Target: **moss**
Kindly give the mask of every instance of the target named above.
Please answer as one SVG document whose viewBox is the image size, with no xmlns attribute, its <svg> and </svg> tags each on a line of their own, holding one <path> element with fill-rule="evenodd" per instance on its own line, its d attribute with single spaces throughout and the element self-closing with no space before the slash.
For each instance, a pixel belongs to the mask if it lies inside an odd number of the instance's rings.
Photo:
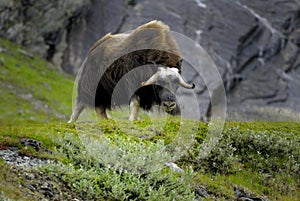
<svg viewBox="0 0 300 201">
<path fill-rule="evenodd" d="M 26 146 L 18 150 L 18 153 L 22 155 L 31 157 L 33 156 L 37 156 L 38 151 L 32 147 Z"/>
<path fill-rule="evenodd" d="M 13 147 L 17 148 L 19 153 L 26 156 L 31 156 L 44 159 L 48 159 L 55 160 L 63 162 L 69 162 L 67 158 L 62 156 L 55 152 L 57 144 L 55 144 L 55 139 L 67 132 L 72 132 L 77 133 L 76 129 L 70 128 L 70 125 L 64 123 L 56 122 L 46 124 L 37 122 L 27 121 L 18 122 L 10 123 L 0 121 L 0 149 L 7 149 Z M 29 146 L 25 146 L 20 140 L 26 138 L 36 140 L 41 142 L 41 146 L 38 150 L 34 148 Z"/>
</svg>

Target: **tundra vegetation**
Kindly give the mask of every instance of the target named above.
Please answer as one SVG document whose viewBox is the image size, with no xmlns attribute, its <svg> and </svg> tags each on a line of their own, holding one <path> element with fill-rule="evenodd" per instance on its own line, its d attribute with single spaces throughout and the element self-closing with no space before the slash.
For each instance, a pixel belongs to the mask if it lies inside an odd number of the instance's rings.
<svg viewBox="0 0 300 201">
<path fill-rule="evenodd" d="M 0 159 L 0 200 L 120 200 L 235 200 L 239 197 L 246 196 L 262 200 L 278 200 L 291 201 L 300 199 L 300 151 L 299 147 L 300 139 L 300 122 L 272 122 L 255 120 L 246 122 L 231 121 L 226 123 L 219 143 L 205 158 L 201 158 L 201 145 L 207 134 L 208 128 L 207 123 L 184 120 L 174 117 L 168 117 L 165 124 L 161 125 L 162 129 L 158 131 L 151 127 L 151 121 L 146 115 L 140 121 L 116 120 L 103 120 L 96 124 L 88 122 L 80 124 L 86 135 L 98 139 L 109 139 L 111 143 L 119 145 L 115 152 L 119 153 L 123 152 L 126 157 L 135 159 L 130 167 L 122 163 L 109 165 L 108 158 L 97 160 L 101 153 L 95 154 L 89 154 L 89 150 L 83 143 L 80 130 L 75 128 L 74 124 L 66 124 L 67 118 L 71 111 L 71 97 L 73 85 L 73 78 L 66 75 L 50 64 L 28 53 L 23 49 L 4 39 L 0 39 L 0 105 L 0 154 L 5 150 L 10 150 L 23 157 L 41 159 L 40 165 L 32 167 L 21 167 L 14 164 L 8 164 L 5 159 Z M 193 145 L 179 158 L 175 162 L 185 172 L 175 172 L 166 167 L 154 171 L 146 172 L 131 171 L 127 168 L 146 163 L 138 157 L 139 153 L 147 151 L 149 156 L 158 156 L 157 151 L 170 144 L 175 137 L 182 122 L 193 127 L 195 138 Z M 24 139 L 32 139 L 41 143 L 38 147 L 24 143 Z M 160 118 L 151 120 L 158 125 L 162 122 Z M 132 128 L 130 134 L 120 127 Z M 101 129 L 101 135 L 95 132 L 96 127 Z"/>
</svg>

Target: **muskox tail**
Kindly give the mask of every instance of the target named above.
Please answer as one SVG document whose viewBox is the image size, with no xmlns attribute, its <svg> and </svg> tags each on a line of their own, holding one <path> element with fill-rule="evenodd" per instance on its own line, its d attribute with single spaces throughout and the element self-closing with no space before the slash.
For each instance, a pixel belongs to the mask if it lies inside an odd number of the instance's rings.
<svg viewBox="0 0 300 201">
<path fill-rule="evenodd" d="M 76 80 L 77 86 L 77 94 L 78 92 L 77 99 L 77 103 L 81 103 L 87 107 L 94 107 L 94 102 L 96 93 L 99 71 L 99 66 L 88 60 L 91 58 L 87 57 L 84 61 L 81 67 Z"/>
</svg>

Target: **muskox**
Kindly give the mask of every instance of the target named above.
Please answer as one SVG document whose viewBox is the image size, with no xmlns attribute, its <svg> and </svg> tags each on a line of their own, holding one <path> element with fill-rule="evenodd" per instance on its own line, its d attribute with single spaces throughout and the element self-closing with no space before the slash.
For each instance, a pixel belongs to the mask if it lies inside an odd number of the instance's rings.
<svg viewBox="0 0 300 201">
<path fill-rule="evenodd" d="M 75 122 L 84 108 L 93 107 L 101 120 L 107 118 L 106 110 L 119 105 L 129 103 L 130 113 L 129 119 L 134 120 L 138 119 L 138 112 L 140 107 L 149 111 L 154 104 L 161 105 L 168 114 L 177 115 L 180 111 L 175 95 L 176 90 L 181 86 L 188 89 L 193 89 L 195 85 L 187 83 L 181 76 L 181 66 L 182 60 L 178 46 L 175 40 L 172 36 L 168 26 L 159 21 L 152 21 L 138 27 L 134 30 L 128 33 L 117 34 L 113 35 L 109 33 L 93 45 L 89 52 L 78 73 L 77 82 L 77 96 L 69 122 Z M 117 97 L 117 101 L 113 101 L 113 97 Z M 132 76 L 125 76 L 130 74 Z"/>
</svg>

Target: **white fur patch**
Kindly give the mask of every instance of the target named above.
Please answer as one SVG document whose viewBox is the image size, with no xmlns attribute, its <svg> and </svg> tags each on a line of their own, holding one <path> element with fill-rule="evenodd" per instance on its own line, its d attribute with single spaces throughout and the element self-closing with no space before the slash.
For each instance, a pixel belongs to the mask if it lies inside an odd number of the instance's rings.
<svg viewBox="0 0 300 201">
<path fill-rule="evenodd" d="M 157 72 L 159 76 L 159 77 L 164 78 L 170 76 L 178 76 L 179 70 L 176 68 L 163 67 L 159 67 L 158 70 L 158 72 Z"/>
</svg>

